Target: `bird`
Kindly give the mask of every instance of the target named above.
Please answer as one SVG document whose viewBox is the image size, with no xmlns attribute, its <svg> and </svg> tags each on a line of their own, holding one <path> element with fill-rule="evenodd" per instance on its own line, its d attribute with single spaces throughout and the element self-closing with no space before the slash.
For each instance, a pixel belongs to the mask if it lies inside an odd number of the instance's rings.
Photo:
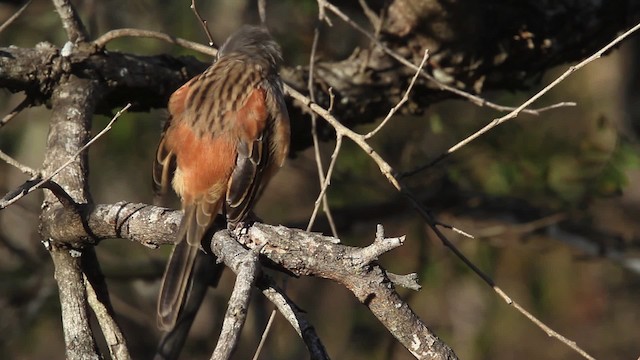
<svg viewBox="0 0 640 360">
<path fill-rule="evenodd" d="M 167 332 L 175 326 L 189 293 L 196 256 L 215 229 L 215 220 L 219 213 L 225 217 L 228 229 L 236 229 L 249 219 L 253 207 L 272 177 L 283 164 L 289 152 L 290 132 L 289 117 L 284 98 L 283 82 L 278 72 L 283 61 L 280 47 L 265 27 L 245 25 L 228 37 L 218 51 L 216 61 L 203 72 L 185 83 L 170 96 L 167 107 L 169 116 L 161 135 L 153 166 L 153 187 L 157 195 L 164 196 L 171 185 L 180 199 L 184 214 L 178 229 L 175 243 L 164 273 L 158 302 L 157 315 L 158 328 Z M 211 274 L 211 278 L 217 278 L 220 274 Z"/>
</svg>

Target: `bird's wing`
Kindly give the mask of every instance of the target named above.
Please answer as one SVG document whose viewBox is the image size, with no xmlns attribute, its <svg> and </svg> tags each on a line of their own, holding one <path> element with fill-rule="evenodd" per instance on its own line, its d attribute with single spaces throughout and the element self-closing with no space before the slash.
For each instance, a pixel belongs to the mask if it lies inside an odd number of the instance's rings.
<svg viewBox="0 0 640 360">
<path fill-rule="evenodd" d="M 270 164 L 271 153 L 270 148 L 270 140 L 272 133 L 270 122 L 273 116 L 269 113 L 266 102 L 266 90 L 259 86 L 254 88 L 241 108 L 227 115 L 235 122 L 238 139 L 236 163 L 228 183 L 226 197 L 226 215 L 228 223 L 233 227 L 239 222 L 243 221 L 247 214 L 251 209 L 263 182 L 268 180 L 263 176 Z"/>
</svg>

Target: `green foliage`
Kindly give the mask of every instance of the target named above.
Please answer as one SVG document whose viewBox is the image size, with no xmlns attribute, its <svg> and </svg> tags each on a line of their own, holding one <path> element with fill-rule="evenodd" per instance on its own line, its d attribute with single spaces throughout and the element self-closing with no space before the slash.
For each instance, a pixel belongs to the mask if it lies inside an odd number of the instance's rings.
<svg viewBox="0 0 640 360">
<path fill-rule="evenodd" d="M 488 135 L 484 140 L 471 144 L 457 155 L 458 161 L 448 169 L 449 176 L 464 189 L 480 189 L 488 195 L 497 196 L 508 195 L 530 200 L 535 204 L 556 207 L 575 207 L 592 198 L 613 195 L 619 193 L 627 183 L 626 172 L 630 169 L 638 166 L 639 159 L 637 150 L 629 145 L 620 142 L 617 130 L 603 117 L 584 122 L 579 127 L 569 124 L 565 127 L 547 123 L 508 124 Z"/>
</svg>

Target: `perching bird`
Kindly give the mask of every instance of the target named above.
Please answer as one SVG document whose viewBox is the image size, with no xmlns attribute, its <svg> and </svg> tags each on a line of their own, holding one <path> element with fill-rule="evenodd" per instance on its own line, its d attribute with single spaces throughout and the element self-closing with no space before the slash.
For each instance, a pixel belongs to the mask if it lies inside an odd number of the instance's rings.
<svg viewBox="0 0 640 360">
<path fill-rule="evenodd" d="M 167 192 L 170 182 L 181 199 L 184 215 L 177 234 L 177 241 L 165 271 L 158 304 L 158 326 L 165 331 L 173 328 L 188 294 L 195 259 L 201 244 L 213 226 L 216 216 L 222 212 L 230 229 L 243 222 L 272 176 L 283 164 L 288 152 L 290 131 L 288 114 L 284 100 L 282 81 L 278 73 L 282 60 L 280 47 L 264 28 L 246 25 L 229 37 L 219 50 L 217 61 L 201 74 L 193 78 L 173 93 L 168 104 L 169 118 L 161 137 L 153 167 L 154 188 L 159 195 Z M 220 275 L 211 274 L 212 279 Z"/>
</svg>

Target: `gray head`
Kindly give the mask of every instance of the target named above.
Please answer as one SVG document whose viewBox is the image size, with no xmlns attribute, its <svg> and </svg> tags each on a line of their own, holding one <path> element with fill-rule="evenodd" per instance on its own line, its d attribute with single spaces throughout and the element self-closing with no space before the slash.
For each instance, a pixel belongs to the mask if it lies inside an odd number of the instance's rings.
<svg viewBox="0 0 640 360">
<path fill-rule="evenodd" d="M 280 47 L 275 41 L 264 27 L 244 25 L 230 36 L 221 47 L 218 53 L 218 58 L 236 53 L 239 54 L 249 55 L 257 60 L 266 62 L 269 66 L 275 70 L 279 69 L 282 62 L 282 56 Z"/>
</svg>

